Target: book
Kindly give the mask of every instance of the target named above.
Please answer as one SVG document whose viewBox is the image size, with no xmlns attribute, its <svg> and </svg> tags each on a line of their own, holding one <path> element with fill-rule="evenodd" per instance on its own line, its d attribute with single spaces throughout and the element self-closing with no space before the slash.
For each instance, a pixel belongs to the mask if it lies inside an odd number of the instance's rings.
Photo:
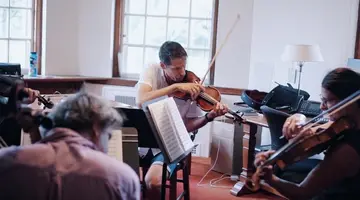
<svg viewBox="0 0 360 200">
<path fill-rule="evenodd" d="M 147 105 L 147 110 L 148 108 L 150 114 L 158 136 L 161 143 L 164 151 L 168 158 L 169 162 L 173 162 L 186 154 L 191 151 L 195 146 L 186 128 L 177 106 L 173 98 L 169 97 Z"/>
<path fill-rule="evenodd" d="M 113 129 L 111 138 L 108 143 L 108 148 L 107 155 L 116 159 L 117 160 L 122 162 L 123 160 L 123 152 L 122 135 L 122 131 L 120 130 L 114 130 Z"/>
</svg>

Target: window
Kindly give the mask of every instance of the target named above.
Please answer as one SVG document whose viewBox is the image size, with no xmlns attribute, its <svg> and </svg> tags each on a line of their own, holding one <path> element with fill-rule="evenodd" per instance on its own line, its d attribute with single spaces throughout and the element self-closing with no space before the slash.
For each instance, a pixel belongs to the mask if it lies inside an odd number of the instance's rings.
<svg viewBox="0 0 360 200">
<path fill-rule="evenodd" d="M 34 33 L 34 24 L 35 18 L 34 14 L 35 0 L 0 0 L 0 62 L 20 63 L 22 68 L 29 68 L 29 62 L 30 52 L 35 48 L 33 43 Z"/>
<path fill-rule="evenodd" d="M 192 71 L 203 78 L 209 65 L 212 56 L 213 26 L 214 0 L 125 0 L 124 4 L 123 25 L 122 36 L 120 72 L 121 76 L 136 78 L 144 67 L 150 63 L 159 62 L 158 53 L 161 44 L 167 40 L 178 41 L 188 52 L 187 69 Z"/>
</svg>

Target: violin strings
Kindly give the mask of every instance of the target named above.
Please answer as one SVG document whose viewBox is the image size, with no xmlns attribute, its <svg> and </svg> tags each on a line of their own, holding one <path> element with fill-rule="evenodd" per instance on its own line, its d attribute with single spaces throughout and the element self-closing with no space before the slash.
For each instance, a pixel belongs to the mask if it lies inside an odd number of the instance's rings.
<svg viewBox="0 0 360 200">
<path fill-rule="evenodd" d="M 213 100 L 211 98 L 213 97 L 211 97 L 205 93 L 200 93 L 200 96 L 204 98 L 206 100 L 210 101 Z M 211 103 L 212 103 L 213 102 L 211 102 Z"/>
<path fill-rule="evenodd" d="M 218 101 L 209 95 L 208 95 L 205 93 L 200 93 L 200 96 L 204 98 L 205 100 L 214 105 L 217 103 L 218 103 Z M 240 117 L 233 111 L 229 110 L 228 112 L 234 116 L 236 117 Z"/>
<path fill-rule="evenodd" d="M 204 99 L 210 103 L 214 104 L 214 106 L 217 102 L 217 100 L 216 100 L 210 96 L 206 94 L 202 93 L 200 93 L 200 96 L 204 98 Z"/>
<path fill-rule="evenodd" d="M 320 123 L 320 120 L 317 121 L 313 122 L 315 123 L 307 124 L 307 125 L 303 127 L 303 131 L 300 132 L 304 132 L 309 129 Z"/>
</svg>

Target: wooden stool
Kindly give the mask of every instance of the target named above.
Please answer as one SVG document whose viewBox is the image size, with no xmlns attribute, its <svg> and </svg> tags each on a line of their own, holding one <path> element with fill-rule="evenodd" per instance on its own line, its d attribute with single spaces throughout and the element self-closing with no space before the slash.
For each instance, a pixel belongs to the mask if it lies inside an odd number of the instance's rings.
<svg viewBox="0 0 360 200">
<path fill-rule="evenodd" d="M 165 200 L 166 195 L 166 191 L 167 187 L 170 190 L 169 193 L 170 200 L 180 199 L 184 196 L 184 200 L 190 200 L 189 176 L 189 166 L 190 168 L 189 161 L 191 164 L 191 154 L 189 154 L 189 155 L 179 162 L 174 172 L 171 176 L 172 177 L 167 178 L 167 164 L 165 163 L 163 164 L 162 171 L 161 197 L 161 200 Z M 140 167 L 142 167 L 142 179 L 141 183 L 142 187 L 142 191 L 143 199 L 147 198 L 146 197 L 146 188 L 145 177 L 148 170 L 151 165 L 152 164 L 145 161 L 144 163 L 140 162 Z M 177 194 L 177 183 L 179 182 L 183 183 L 183 191 L 178 197 Z M 182 170 L 183 177 L 182 179 L 178 179 L 177 172 L 179 171 Z M 169 181 L 169 184 L 167 184 L 167 181 Z"/>
<path fill-rule="evenodd" d="M 191 160 L 192 156 L 191 153 L 183 159 L 178 163 L 176 168 L 173 174 L 167 179 L 167 164 L 165 163 L 163 164 L 162 173 L 161 196 L 161 200 L 165 200 L 166 194 L 166 188 L 169 188 L 170 192 L 169 194 L 170 198 L 170 200 L 180 199 L 184 196 L 184 200 L 190 200 L 189 176 L 191 173 Z M 144 160 L 140 159 L 140 166 L 142 169 L 142 183 L 141 181 L 142 189 L 142 193 L 144 200 L 146 197 L 146 189 L 145 176 L 147 172 L 151 165 L 151 160 L 147 159 Z M 183 191 L 177 198 L 177 183 L 179 182 L 183 183 Z M 191 133 L 191 139 L 194 140 L 198 131 L 199 130 L 196 130 Z M 178 174 L 176 173 L 181 170 L 182 170 L 183 177 L 182 179 L 178 179 L 177 175 Z M 170 185 L 166 184 L 169 179 Z"/>
</svg>

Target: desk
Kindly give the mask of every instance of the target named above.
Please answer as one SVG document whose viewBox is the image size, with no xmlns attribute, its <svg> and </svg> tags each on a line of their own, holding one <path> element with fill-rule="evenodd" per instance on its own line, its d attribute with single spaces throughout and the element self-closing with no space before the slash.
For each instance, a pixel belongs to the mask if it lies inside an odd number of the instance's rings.
<svg viewBox="0 0 360 200">
<path fill-rule="evenodd" d="M 246 180 L 251 178 L 252 174 L 256 171 L 253 165 L 255 157 L 256 135 L 259 127 L 263 127 L 268 128 L 268 125 L 265 117 L 261 114 L 260 114 L 256 116 L 243 116 L 245 122 L 241 123 L 243 133 L 242 144 L 242 171 L 240 177 L 240 181 L 237 182 L 230 191 L 232 195 L 237 196 L 241 196 L 239 195 L 251 193 L 244 184 Z M 272 193 L 284 197 L 280 193 L 273 188 L 266 184 L 267 183 L 261 182 L 261 189 L 265 190 Z"/>
</svg>

